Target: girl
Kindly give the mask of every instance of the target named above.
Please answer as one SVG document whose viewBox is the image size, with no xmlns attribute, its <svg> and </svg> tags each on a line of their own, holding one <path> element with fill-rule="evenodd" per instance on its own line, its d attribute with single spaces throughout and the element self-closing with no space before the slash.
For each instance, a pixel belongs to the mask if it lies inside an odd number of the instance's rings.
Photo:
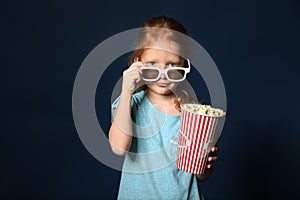
<svg viewBox="0 0 300 200">
<path fill-rule="evenodd" d="M 144 25 L 138 42 L 138 46 L 130 59 L 130 67 L 123 72 L 122 90 L 120 95 L 112 105 L 113 120 L 109 133 L 109 139 L 113 152 L 119 155 L 125 155 L 124 163 L 118 195 L 118 199 L 181 199 L 203 199 L 196 180 L 206 181 L 212 173 L 212 164 L 217 158 L 216 154 L 218 150 L 217 147 L 213 147 L 207 163 L 207 169 L 205 173 L 201 175 L 195 175 L 178 170 L 175 165 L 177 147 L 171 144 L 172 138 L 178 134 L 180 122 L 180 108 L 179 103 L 182 98 L 182 94 L 189 95 L 184 91 L 180 92 L 179 87 L 184 80 L 190 69 L 190 64 L 188 59 L 184 59 L 182 55 L 186 54 L 187 50 L 182 43 L 174 33 L 175 31 L 186 34 L 185 28 L 179 23 L 170 17 L 159 16 L 150 19 Z"/>
</svg>

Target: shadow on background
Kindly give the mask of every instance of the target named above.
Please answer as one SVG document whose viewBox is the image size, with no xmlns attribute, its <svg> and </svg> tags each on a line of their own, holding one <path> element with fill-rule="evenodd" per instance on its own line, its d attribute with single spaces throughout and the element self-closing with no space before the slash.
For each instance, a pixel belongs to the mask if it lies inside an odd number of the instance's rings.
<svg viewBox="0 0 300 200">
<path fill-rule="evenodd" d="M 293 180 L 293 174 L 297 173 L 297 165 L 299 165 L 298 160 L 294 160 L 297 156 L 296 147 L 289 143 L 290 139 L 284 136 L 287 129 L 282 122 L 278 121 L 270 124 L 263 128 L 257 126 L 257 125 L 249 123 L 241 124 L 236 134 L 244 134 L 240 138 L 235 152 L 232 157 L 236 158 L 235 163 L 239 168 L 237 172 L 238 176 L 236 177 L 247 195 L 242 199 L 292 199 L 300 196 L 296 189 L 293 191 L 290 189 L 295 188 L 296 180 Z"/>
<path fill-rule="evenodd" d="M 211 179 L 204 183 L 199 184 L 203 189 L 205 197 L 208 199 L 262 199 L 298 199 L 300 195 L 297 184 L 299 180 L 298 170 L 300 166 L 299 155 L 297 137 L 291 138 L 291 127 L 284 121 L 277 121 L 255 122 L 250 119 L 235 124 L 236 128 L 226 126 L 224 131 L 227 135 L 222 138 L 219 143 L 220 152 L 218 161 L 215 164 L 215 171 Z M 296 129 L 292 133 L 297 134 Z"/>
</svg>

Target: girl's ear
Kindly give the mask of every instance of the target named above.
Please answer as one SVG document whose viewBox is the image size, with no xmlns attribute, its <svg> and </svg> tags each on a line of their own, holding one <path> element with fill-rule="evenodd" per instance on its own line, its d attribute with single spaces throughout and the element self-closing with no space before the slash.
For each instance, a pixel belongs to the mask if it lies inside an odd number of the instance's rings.
<svg viewBox="0 0 300 200">
<path fill-rule="evenodd" d="M 136 56 L 134 59 L 134 62 L 138 62 L 139 60 L 138 56 L 137 58 Z"/>
</svg>

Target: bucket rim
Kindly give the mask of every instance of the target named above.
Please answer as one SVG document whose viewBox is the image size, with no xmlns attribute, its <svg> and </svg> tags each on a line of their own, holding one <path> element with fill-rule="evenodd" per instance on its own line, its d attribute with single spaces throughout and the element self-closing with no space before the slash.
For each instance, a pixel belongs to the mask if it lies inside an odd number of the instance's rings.
<svg viewBox="0 0 300 200">
<path fill-rule="evenodd" d="M 187 112 L 202 116 L 204 116 L 214 118 L 221 118 L 226 117 L 226 112 L 219 108 L 211 107 L 214 109 L 222 110 L 224 113 L 224 115 L 220 116 L 214 116 L 206 114 L 202 114 L 192 111 L 185 109 L 183 105 L 204 105 L 206 104 L 192 103 L 185 103 L 180 105 L 182 111 L 183 110 Z"/>
</svg>

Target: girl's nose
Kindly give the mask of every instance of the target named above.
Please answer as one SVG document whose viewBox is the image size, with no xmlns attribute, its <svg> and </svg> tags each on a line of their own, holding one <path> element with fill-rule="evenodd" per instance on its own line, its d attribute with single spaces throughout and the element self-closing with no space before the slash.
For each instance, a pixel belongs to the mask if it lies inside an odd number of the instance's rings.
<svg viewBox="0 0 300 200">
<path fill-rule="evenodd" d="M 163 72 L 160 77 L 160 79 L 166 79 L 166 76 Z"/>
</svg>

